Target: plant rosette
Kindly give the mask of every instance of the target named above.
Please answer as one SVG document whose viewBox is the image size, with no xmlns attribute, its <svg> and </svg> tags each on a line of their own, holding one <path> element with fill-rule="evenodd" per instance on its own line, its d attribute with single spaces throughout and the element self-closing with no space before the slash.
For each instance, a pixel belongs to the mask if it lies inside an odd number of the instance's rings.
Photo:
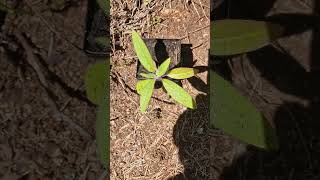
<svg viewBox="0 0 320 180">
<path fill-rule="evenodd" d="M 147 109 L 147 108 L 152 96 L 156 81 L 162 82 L 162 84 L 168 95 L 172 97 L 176 101 L 186 107 L 192 109 L 196 108 L 195 102 L 191 96 L 180 86 L 171 80 L 169 79 L 175 79 L 179 80 L 186 79 L 192 77 L 197 73 L 195 68 L 181 67 L 169 69 L 171 61 L 170 57 L 164 61 L 157 67 L 155 62 L 152 57 L 146 45 L 143 40 L 137 32 L 133 31 L 132 34 L 132 40 L 135 51 L 141 64 L 146 71 L 146 73 L 140 73 L 139 75 L 146 79 L 138 80 L 136 85 L 136 89 L 140 97 L 140 111 L 144 113 Z"/>
</svg>

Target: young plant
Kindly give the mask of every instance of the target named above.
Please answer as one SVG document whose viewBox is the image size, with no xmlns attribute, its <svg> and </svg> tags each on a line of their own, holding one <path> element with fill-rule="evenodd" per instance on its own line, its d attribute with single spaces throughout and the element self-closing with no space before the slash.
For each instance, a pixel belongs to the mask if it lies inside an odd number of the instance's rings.
<svg viewBox="0 0 320 180">
<path fill-rule="evenodd" d="M 191 96 L 181 87 L 177 84 L 169 79 L 170 78 L 179 80 L 189 78 L 196 74 L 196 70 L 192 68 L 183 67 L 175 68 L 170 70 L 169 67 L 171 62 L 170 58 L 166 59 L 161 65 L 157 67 L 155 62 L 152 57 L 146 45 L 140 36 L 137 32 L 133 31 L 132 34 L 132 40 L 134 47 L 136 53 L 142 66 L 143 66 L 148 73 L 141 73 L 139 74 L 146 79 L 138 81 L 136 85 L 136 89 L 140 97 L 140 108 L 141 112 L 145 112 L 147 108 L 153 93 L 153 91 L 156 81 L 161 81 L 163 86 L 168 94 L 175 100 L 186 107 L 193 109 L 195 108 L 195 102 Z"/>
</svg>

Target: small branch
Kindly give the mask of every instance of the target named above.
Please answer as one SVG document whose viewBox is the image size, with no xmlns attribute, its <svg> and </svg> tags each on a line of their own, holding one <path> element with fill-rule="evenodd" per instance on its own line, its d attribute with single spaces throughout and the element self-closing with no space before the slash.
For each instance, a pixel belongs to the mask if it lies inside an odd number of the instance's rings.
<svg viewBox="0 0 320 180">
<path fill-rule="evenodd" d="M 194 9 L 195 9 L 196 12 L 199 18 L 201 18 L 201 17 L 193 1 L 191 1 L 192 4 Z"/>
<path fill-rule="evenodd" d="M 35 71 L 42 85 L 46 88 L 48 88 L 48 84 L 44 75 L 41 69 L 39 64 L 35 61 L 36 58 L 34 54 L 33 55 L 33 50 L 27 42 L 27 41 L 22 35 L 20 32 L 17 31 L 14 33 L 17 38 L 21 44 L 24 49 L 25 49 L 27 56 L 27 61 L 32 67 Z"/>
<path fill-rule="evenodd" d="M 82 48 L 75 44 L 65 37 L 59 32 L 51 25 L 53 23 L 50 23 L 42 16 L 41 15 L 39 12 L 34 9 L 32 5 L 29 1 L 30 0 L 25 0 L 26 5 L 29 7 L 34 14 L 34 15 L 38 17 L 50 31 L 56 34 L 56 35 L 70 44 L 74 47 L 79 50 L 82 50 Z"/>
<path fill-rule="evenodd" d="M 46 94 L 46 98 L 47 102 L 50 106 L 53 113 L 54 119 L 58 120 L 59 121 L 63 121 L 67 122 L 70 126 L 79 131 L 80 134 L 90 139 L 93 137 L 80 126 L 72 121 L 68 116 L 59 111 L 59 109 L 54 101 L 51 97 L 50 93 L 53 94 L 51 91 L 49 94 L 49 88 L 48 83 L 44 74 L 43 73 L 39 64 L 37 61 L 37 57 L 33 54 L 33 51 L 31 47 L 21 33 L 17 29 L 14 34 L 17 38 L 26 52 L 27 57 L 27 61 L 32 67 L 35 71 L 39 79 L 41 86 L 42 87 L 43 87 Z"/>
</svg>

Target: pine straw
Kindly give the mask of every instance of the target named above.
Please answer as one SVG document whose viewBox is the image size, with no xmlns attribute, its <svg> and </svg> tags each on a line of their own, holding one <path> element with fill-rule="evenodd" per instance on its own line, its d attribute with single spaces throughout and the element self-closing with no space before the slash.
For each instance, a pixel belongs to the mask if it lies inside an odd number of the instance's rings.
<svg viewBox="0 0 320 180">
<path fill-rule="evenodd" d="M 170 105 L 152 98 L 150 109 L 150 113 L 144 114 L 139 113 L 138 96 L 129 90 L 124 91 L 123 87 L 119 81 L 115 79 L 111 83 L 111 119 L 115 119 L 111 123 L 111 135 L 114 139 L 111 140 L 111 179 L 165 179 L 178 173 L 183 171 L 183 168 L 179 161 L 178 151 L 173 141 L 172 134 L 174 125 L 178 116 L 184 110 L 180 106 Z M 125 67 L 118 65 L 111 71 L 118 72 L 123 80 L 130 88 L 134 88 L 135 77 L 131 75 L 135 72 L 135 66 Z M 164 95 L 159 89 L 159 99 L 163 99 Z M 114 56 L 113 61 L 117 61 Z M 169 106 L 171 110 L 167 111 Z M 161 112 L 157 111 L 161 108 Z M 166 98 L 165 100 L 171 101 Z"/>
<path fill-rule="evenodd" d="M 124 43 L 125 39 L 128 38 L 128 34 L 133 30 L 140 31 L 142 33 L 149 32 L 152 25 L 151 18 L 153 14 L 161 10 L 165 1 L 161 0 L 153 0 L 147 5 L 142 4 L 138 3 L 140 1 L 134 0 L 118 0 L 114 1 L 111 1 L 111 18 L 112 18 L 110 26 L 111 34 L 113 35 L 112 40 L 113 44 L 120 43 L 121 46 L 125 48 L 127 43 Z"/>
<path fill-rule="evenodd" d="M 136 78 L 135 77 L 137 60 L 133 51 L 128 33 L 134 29 L 142 33 L 144 37 L 163 38 L 176 38 L 192 45 L 193 58 L 197 66 L 206 66 L 208 62 L 209 32 L 209 20 L 205 17 L 209 15 L 208 2 L 195 0 L 196 4 L 187 5 L 187 1 L 169 1 L 155 0 L 151 7 L 137 6 L 130 1 L 112 1 L 112 20 L 111 24 L 113 36 L 113 43 L 120 41 L 117 45 L 121 46 L 123 50 L 114 50 L 112 55 L 111 88 L 111 179 L 147 180 L 154 179 L 169 179 L 173 177 L 189 178 L 198 179 L 215 179 L 227 163 L 230 152 L 230 144 L 227 137 L 215 132 L 209 132 L 207 125 L 209 113 L 207 92 L 202 92 L 196 89 L 187 81 L 183 81 L 183 86 L 197 101 L 198 106 L 197 110 L 188 110 L 173 101 L 160 89 L 154 92 L 154 97 L 151 101 L 147 114 L 141 114 L 139 110 L 139 98 L 135 91 Z M 152 16 L 162 19 L 161 24 L 152 24 Z M 207 73 L 202 73 L 198 77 L 206 84 Z M 214 148 L 214 158 L 212 155 L 211 148 Z"/>
<path fill-rule="evenodd" d="M 178 105 L 170 105 L 152 98 L 149 113 L 145 114 L 141 114 L 137 105 L 138 99 L 137 95 L 129 91 L 125 92 L 119 83 L 117 85 L 116 80 L 111 83 L 112 88 L 110 92 L 118 92 L 111 95 L 111 112 L 113 121 L 111 123 L 111 134 L 112 138 L 111 145 L 111 179 L 167 179 L 180 173 L 185 170 L 182 164 L 188 167 L 194 167 L 191 173 L 196 175 L 205 177 L 209 176 L 209 168 L 210 164 L 209 151 L 209 137 L 206 133 L 207 130 L 206 123 L 208 119 L 208 113 L 207 105 L 203 99 L 197 99 L 200 105 L 195 111 L 188 110 Z M 165 100 L 170 101 L 161 90 L 156 90 L 155 95 Z M 123 73 L 121 78 L 126 79 L 130 87 L 131 85 L 130 77 Z M 131 68 L 126 72 L 130 72 Z"/>
</svg>

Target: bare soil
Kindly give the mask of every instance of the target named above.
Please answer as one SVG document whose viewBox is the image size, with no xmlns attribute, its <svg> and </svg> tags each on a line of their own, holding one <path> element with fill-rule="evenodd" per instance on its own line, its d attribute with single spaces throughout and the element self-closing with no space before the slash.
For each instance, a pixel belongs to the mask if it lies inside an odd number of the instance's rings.
<svg viewBox="0 0 320 180">
<path fill-rule="evenodd" d="M 136 79 L 137 59 L 131 43 L 130 32 L 135 30 L 141 33 L 144 38 L 180 39 L 184 47 L 189 47 L 189 51 L 182 51 L 182 58 L 188 58 L 188 62 L 197 67 L 206 67 L 208 63 L 210 12 L 210 4 L 209 0 L 193 1 L 164 1 L 160 0 L 150 1 L 149 7 L 122 0 L 112 2 L 111 27 L 113 38 L 111 96 L 111 179 L 217 179 L 224 166 L 230 164 L 231 145 L 229 138 L 218 130 L 208 130 L 208 100 L 207 71 L 200 73 L 198 77 L 183 81 L 183 86 L 196 100 L 198 106 L 196 110 L 188 110 L 172 100 L 160 89 L 155 90 L 147 114 L 141 114 L 139 110 L 139 98 L 135 90 Z M 212 148 L 216 152 L 213 157 L 210 152 Z"/>
<path fill-rule="evenodd" d="M 6 1 L 12 5 L 29 11 L 36 12 L 32 16 L 24 14 L 20 15 L 7 14 L 1 27 L 0 36 L 0 154 L 0 179 L 8 180 L 15 179 L 41 180 L 48 179 L 86 179 L 97 180 L 105 171 L 97 158 L 95 140 L 95 107 L 86 99 L 83 84 L 83 76 L 89 64 L 93 63 L 95 59 L 88 57 L 82 50 L 85 29 L 85 19 L 87 8 L 87 1 L 66 1 L 66 6 L 60 9 L 52 8 L 52 2 L 27 0 L 29 1 Z"/>
<path fill-rule="evenodd" d="M 200 73 L 199 77 L 181 82 L 183 86 L 196 100 L 198 108 L 194 110 L 189 110 L 174 102 L 161 89 L 156 90 L 150 104 L 147 114 L 140 114 L 139 109 L 139 98 L 135 90 L 137 59 L 133 51 L 130 38 L 130 30 L 137 30 L 146 38 L 181 39 L 182 43 L 192 48 L 183 55 L 191 57 L 192 65 L 200 67 L 207 66 L 208 62 L 210 12 L 208 0 L 171 1 L 153 0 L 147 7 L 128 0 L 112 0 L 111 25 L 112 40 L 111 103 L 111 166 L 110 173 L 111 179 L 213 179 L 279 179 L 316 180 L 320 178 L 319 169 L 319 107 L 319 68 L 318 64 L 319 28 L 319 3 L 315 0 L 286 0 L 255 2 L 245 0 L 234 2 L 229 16 L 235 18 L 264 19 L 267 15 L 289 27 L 288 36 L 270 46 L 249 54 L 235 57 L 218 67 L 228 79 L 254 102 L 270 122 L 274 123 L 277 128 L 280 142 L 280 150 L 275 152 L 266 152 L 249 146 L 247 151 L 237 159 L 243 145 L 219 130 L 208 128 L 208 95 L 207 72 Z M 84 54 L 82 49 L 84 37 L 87 1 L 67 1 L 65 8 L 52 8 L 51 1 L 13 1 L 7 1 L 19 7 L 37 12 L 32 16 L 8 14 L 1 25 L 0 41 L 0 179 L 82 179 L 95 180 L 107 174 L 97 158 L 96 147 L 94 140 L 95 108 L 85 97 L 83 82 L 83 76 L 87 67 L 96 60 Z M 280 16 L 280 13 L 292 13 Z"/>
</svg>

